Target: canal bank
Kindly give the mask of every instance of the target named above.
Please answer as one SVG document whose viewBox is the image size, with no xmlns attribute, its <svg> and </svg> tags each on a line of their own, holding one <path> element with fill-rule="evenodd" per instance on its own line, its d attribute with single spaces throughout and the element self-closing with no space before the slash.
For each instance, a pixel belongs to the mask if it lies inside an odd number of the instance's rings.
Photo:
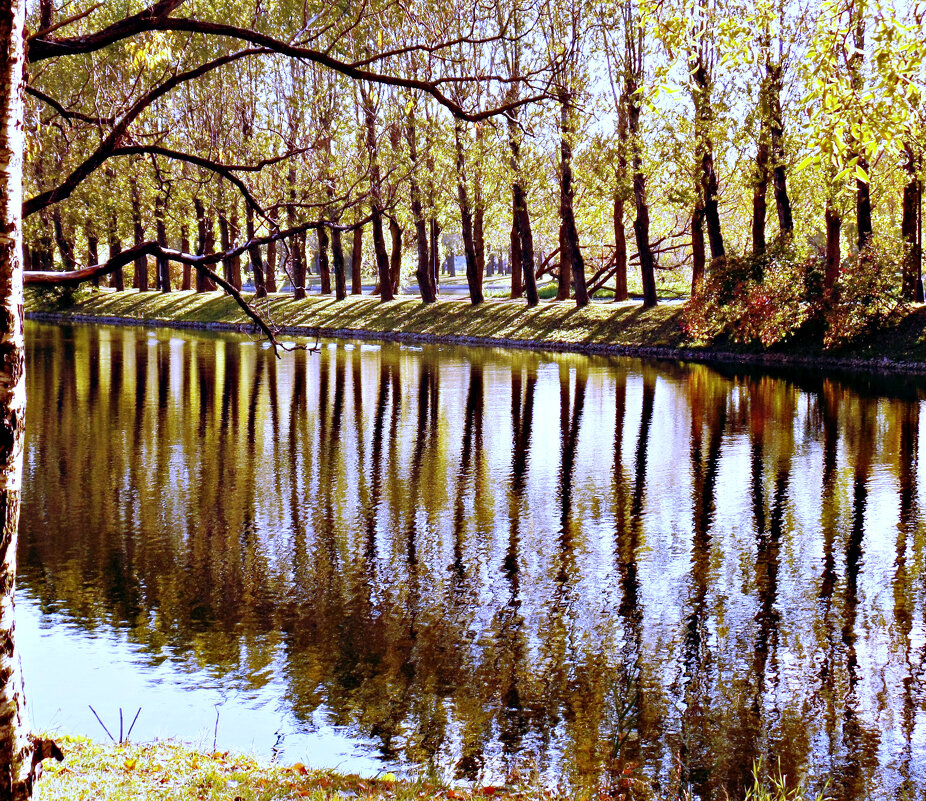
<svg viewBox="0 0 926 801">
<path fill-rule="evenodd" d="M 353 296 L 343 301 L 314 295 L 300 301 L 280 293 L 258 303 L 259 310 L 281 336 L 362 339 L 515 348 L 714 363 L 738 363 L 772 367 L 789 365 L 840 370 L 867 370 L 908 373 L 926 373 L 926 307 L 918 307 L 897 325 L 853 346 L 827 350 L 818 342 L 806 341 L 765 349 L 729 343 L 706 344 L 692 339 L 683 328 L 684 306 L 673 302 L 645 311 L 638 302 L 593 304 L 581 310 L 570 302 L 548 301 L 530 309 L 524 301 L 489 300 L 475 307 L 461 297 L 424 306 L 416 297 L 382 303 L 368 296 Z M 220 293 L 175 292 L 167 294 L 131 290 L 119 293 L 106 291 L 90 293 L 65 308 L 51 308 L 36 295 L 27 296 L 27 318 L 52 322 L 75 322 L 222 331 L 251 331 L 255 328 L 232 298 Z"/>
<path fill-rule="evenodd" d="M 43 797 L 57 801 L 92 798 L 96 801 L 130 801 L 134 799 L 184 801 L 208 799 L 234 799 L 238 801 L 277 801 L 306 798 L 328 801 L 362 798 L 372 801 L 437 800 L 477 801 L 483 799 L 561 799 L 582 797 L 540 787 L 516 776 L 512 785 L 460 787 L 425 779 L 406 781 L 387 773 L 375 778 L 317 770 L 303 764 L 282 765 L 231 752 L 220 752 L 169 741 L 100 745 L 83 738 L 64 737 L 56 739 L 66 755 L 63 763 L 47 761 L 40 787 Z M 624 798 L 634 790 L 645 793 L 649 790 L 631 766 L 616 773 L 612 786 L 590 788 L 584 797 L 601 799 Z M 757 782 L 746 797 L 773 801 L 804 801 L 808 796 L 785 777 L 775 777 L 763 783 Z M 671 787 L 663 797 L 671 798 Z"/>
</svg>

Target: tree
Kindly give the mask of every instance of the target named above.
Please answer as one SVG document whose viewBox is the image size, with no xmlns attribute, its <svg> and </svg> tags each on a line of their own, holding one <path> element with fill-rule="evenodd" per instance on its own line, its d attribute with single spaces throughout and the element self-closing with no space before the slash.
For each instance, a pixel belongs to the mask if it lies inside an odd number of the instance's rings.
<svg viewBox="0 0 926 801">
<path fill-rule="evenodd" d="M 36 741 L 29 736 L 18 651 L 15 646 L 14 604 L 16 552 L 21 493 L 25 420 L 25 363 L 23 326 L 22 233 L 22 187 L 24 147 L 23 114 L 25 0 L 11 0 L 0 8 L 0 210 L 0 352 L 0 415 L 3 433 L 0 437 L 0 609 L 0 765 L 0 801 L 19 801 L 30 798 L 44 757 L 62 757 L 56 746 Z"/>
</svg>

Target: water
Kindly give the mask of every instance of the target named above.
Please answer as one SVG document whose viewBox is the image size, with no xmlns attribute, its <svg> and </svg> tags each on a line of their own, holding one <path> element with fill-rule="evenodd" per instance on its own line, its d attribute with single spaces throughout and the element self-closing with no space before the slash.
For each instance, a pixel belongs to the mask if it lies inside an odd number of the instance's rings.
<svg viewBox="0 0 926 801">
<path fill-rule="evenodd" d="M 112 731 L 142 708 L 132 739 L 170 736 L 358 773 L 431 771 L 461 781 L 527 780 L 585 790 L 631 784 L 637 796 L 722 798 L 747 786 L 757 759 L 835 798 L 922 796 L 926 790 L 926 657 L 921 382 L 724 372 L 704 366 L 457 348 L 324 343 L 319 353 L 293 352 L 279 359 L 250 339 L 119 329 L 28 325 L 29 427 L 19 560 L 18 631 L 35 725 L 106 738 L 87 706 L 92 704 Z"/>
</svg>

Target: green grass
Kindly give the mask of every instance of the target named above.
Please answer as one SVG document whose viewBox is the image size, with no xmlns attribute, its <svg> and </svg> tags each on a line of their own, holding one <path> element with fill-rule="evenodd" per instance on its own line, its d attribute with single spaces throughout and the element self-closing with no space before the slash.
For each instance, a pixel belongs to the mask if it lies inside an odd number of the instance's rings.
<svg viewBox="0 0 926 801">
<path fill-rule="evenodd" d="M 572 302 L 546 302 L 529 309 L 524 301 L 490 299 L 475 308 L 462 296 L 425 306 L 417 298 L 403 298 L 385 303 L 367 296 L 352 296 L 340 303 L 331 297 L 312 296 L 298 301 L 288 294 L 279 294 L 257 304 L 262 314 L 276 325 L 333 331 L 340 330 L 395 332 L 568 344 L 662 345 L 674 348 L 689 344 L 679 325 L 679 306 L 662 306 L 644 312 L 638 303 L 596 304 L 578 310 Z M 187 291 L 165 294 L 128 290 L 122 293 L 99 291 L 61 311 L 62 316 L 83 315 L 147 321 L 181 321 L 187 323 L 247 323 L 247 319 L 233 299 L 218 292 L 201 294 Z M 30 301 L 26 311 L 42 311 Z"/>
<path fill-rule="evenodd" d="M 388 774 L 375 780 L 310 769 L 300 764 L 284 766 L 229 752 L 205 753 L 176 742 L 163 741 L 147 744 L 100 745 L 83 738 L 57 737 L 57 741 L 65 753 L 65 761 L 61 763 L 46 761 L 40 788 L 42 798 L 65 801 L 127 801 L 134 799 L 185 801 L 275 801 L 285 799 L 334 799 L 339 798 L 402 799 L 446 797 L 445 788 L 423 782 L 403 782 Z M 466 797 L 485 794 L 466 793 Z"/>
<path fill-rule="evenodd" d="M 272 324 L 307 335 L 331 335 L 336 332 L 405 333 L 447 338 L 467 337 L 501 345 L 528 343 L 541 347 L 578 349 L 605 347 L 639 349 L 662 348 L 664 356 L 680 350 L 710 358 L 793 357 L 808 363 L 825 358 L 831 366 L 889 365 L 918 370 L 926 366 L 926 307 L 918 307 L 897 325 L 850 346 L 827 351 L 814 339 L 799 340 L 767 350 L 725 342 L 704 343 L 692 339 L 682 328 L 684 309 L 681 303 L 662 304 L 646 311 L 637 300 L 620 303 L 594 303 L 581 310 L 572 302 L 545 301 L 530 309 L 525 302 L 490 298 L 474 308 L 465 297 L 456 297 L 425 306 L 417 297 L 405 297 L 385 303 L 368 296 L 352 296 L 343 302 L 317 295 L 298 301 L 288 294 L 278 294 L 258 303 L 259 310 Z M 63 320 L 79 314 L 88 317 L 207 326 L 212 323 L 247 324 L 248 320 L 233 299 L 219 292 L 201 294 L 180 291 L 169 293 L 103 290 L 85 294 L 58 313 Z M 47 310 L 37 297 L 27 293 L 27 313 Z"/>
<path fill-rule="evenodd" d="M 312 769 L 301 764 L 282 765 L 230 752 L 207 752 L 170 740 L 146 744 L 102 745 L 80 737 L 56 736 L 56 740 L 66 755 L 63 763 L 46 761 L 38 792 L 47 801 L 247 801 L 366 799 L 370 801 L 442 801 L 449 798 L 459 801 L 481 801 L 485 799 L 566 799 L 565 793 L 532 786 L 480 787 L 465 789 L 427 780 L 398 780 L 390 773 L 373 779 Z M 800 786 L 792 786 L 779 774 L 762 780 L 758 766 L 754 773 L 754 784 L 743 798 L 759 801 L 811 801 Z M 641 792 L 638 797 L 656 800 L 660 797 L 649 790 L 649 781 L 628 770 L 613 789 L 596 788 L 587 797 L 602 801 L 628 797 L 625 792 L 633 786 Z M 668 796 L 678 797 L 677 790 Z"/>
</svg>

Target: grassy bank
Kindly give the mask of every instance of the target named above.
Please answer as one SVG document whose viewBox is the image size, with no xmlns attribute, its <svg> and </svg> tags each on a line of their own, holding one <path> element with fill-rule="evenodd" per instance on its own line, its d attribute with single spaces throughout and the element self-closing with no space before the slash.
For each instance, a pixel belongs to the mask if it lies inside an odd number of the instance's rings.
<svg viewBox="0 0 926 801">
<path fill-rule="evenodd" d="M 267 763 L 251 757 L 222 752 L 202 752 L 178 743 L 164 741 L 147 744 L 99 745 L 82 738 L 57 737 L 66 757 L 63 763 L 46 762 L 40 789 L 43 798 L 58 801 L 129 801 L 134 799 L 184 801 L 271 801 L 307 798 L 322 800 L 335 798 L 402 799 L 448 797 L 445 789 L 422 782 L 400 782 L 389 776 L 369 779 L 313 770 L 299 764 L 286 766 Z M 465 793 L 467 798 L 487 793 Z"/>
<path fill-rule="evenodd" d="M 311 296 L 301 301 L 282 293 L 258 304 L 261 312 L 287 335 L 398 338 L 609 353 L 703 360 L 814 364 L 836 367 L 871 367 L 926 372 L 926 308 L 917 308 L 898 325 L 858 344 L 826 351 L 818 341 L 800 341 L 768 350 L 720 342 L 709 344 L 693 340 L 683 329 L 683 307 L 675 302 L 644 311 L 638 302 L 593 304 L 580 310 L 572 303 L 549 301 L 530 309 L 523 301 L 489 300 L 475 308 L 464 298 L 455 298 L 424 306 L 417 298 L 404 298 L 385 303 L 366 296 L 354 296 L 340 303 L 329 297 Z M 91 293 L 55 313 L 57 319 L 106 322 L 130 321 L 143 324 L 211 328 L 247 326 L 249 322 L 234 300 L 220 293 L 173 292 L 169 294 L 101 291 Z M 26 311 L 35 314 L 47 309 L 36 296 L 30 296 Z"/>
<path fill-rule="evenodd" d="M 458 788 L 431 782 L 398 780 L 390 774 L 373 779 L 315 770 L 301 764 L 279 765 L 227 752 L 203 752 L 179 743 L 164 741 L 146 744 L 100 745 L 83 738 L 55 737 L 66 755 L 64 763 L 47 761 L 39 789 L 42 798 L 51 801 L 259 801 L 361 799 L 372 801 L 483 801 L 487 799 L 565 799 L 572 796 L 534 786 Z M 598 801 L 609 801 L 627 797 L 658 798 L 649 788 L 649 781 L 627 770 L 611 790 L 597 788 L 587 796 Z M 755 784 L 743 797 L 749 801 L 809 801 L 810 797 L 781 778 Z M 677 790 L 666 797 L 678 797 Z"/>
</svg>

